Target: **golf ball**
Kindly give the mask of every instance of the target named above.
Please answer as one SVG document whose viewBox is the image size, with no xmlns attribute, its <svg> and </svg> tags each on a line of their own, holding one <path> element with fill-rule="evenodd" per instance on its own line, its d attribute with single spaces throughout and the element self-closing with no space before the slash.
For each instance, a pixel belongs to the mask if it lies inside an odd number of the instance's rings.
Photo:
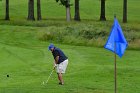
<svg viewBox="0 0 140 93">
<path fill-rule="evenodd" d="M 6 76 L 9 77 L 9 75 Z"/>
</svg>

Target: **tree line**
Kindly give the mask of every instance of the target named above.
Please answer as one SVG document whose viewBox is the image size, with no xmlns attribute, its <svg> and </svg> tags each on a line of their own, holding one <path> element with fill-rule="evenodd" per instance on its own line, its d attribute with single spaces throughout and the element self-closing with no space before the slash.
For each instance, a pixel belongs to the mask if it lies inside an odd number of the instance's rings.
<svg viewBox="0 0 140 93">
<path fill-rule="evenodd" d="M 66 21 L 70 21 L 71 19 L 70 7 L 72 4 L 71 5 L 70 0 L 55 0 L 56 2 L 61 4 L 62 5 L 66 8 Z M 34 13 L 34 0 L 28 0 L 28 15 L 27 20 L 35 20 Z M 75 0 L 74 4 L 75 10 L 74 20 L 76 21 L 80 21 L 81 20 L 80 17 L 80 0 Z M 106 0 L 100 0 L 101 4 L 100 5 L 100 10 L 101 8 L 100 13 L 100 20 L 102 21 L 106 21 L 105 10 L 105 4 Z M 127 0 L 123 0 L 123 20 L 122 20 L 125 24 L 127 21 Z M 41 0 L 37 0 L 37 20 L 42 20 L 41 11 Z M 5 20 L 10 20 L 9 13 L 9 0 L 5 0 L 6 2 L 6 9 Z"/>
</svg>

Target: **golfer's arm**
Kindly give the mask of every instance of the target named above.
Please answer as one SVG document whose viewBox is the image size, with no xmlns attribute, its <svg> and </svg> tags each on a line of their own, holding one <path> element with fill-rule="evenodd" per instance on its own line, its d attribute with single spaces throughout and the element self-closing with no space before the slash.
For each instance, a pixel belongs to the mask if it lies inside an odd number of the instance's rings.
<svg viewBox="0 0 140 93">
<path fill-rule="evenodd" d="M 58 64 L 59 57 L 58 55 L 55 59 L 55 64 Z"/>
</svg>

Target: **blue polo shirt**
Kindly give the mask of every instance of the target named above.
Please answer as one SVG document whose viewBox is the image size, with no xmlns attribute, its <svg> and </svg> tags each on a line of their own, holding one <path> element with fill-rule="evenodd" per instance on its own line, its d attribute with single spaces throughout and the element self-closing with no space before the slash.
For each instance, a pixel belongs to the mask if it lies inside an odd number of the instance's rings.
<svg viewBox="0 0 140 93">
<path fill-rule="evenodd" d="M 62 63 L 64 60 L 68 59 L 68 58 L 63 52 L 63 51 L 58 48 L 54 47 L 54 49 L 52 53 L 54 58 L 55 59 L 58 55 L 59 57 L 58 64 Z"/>
</svg>

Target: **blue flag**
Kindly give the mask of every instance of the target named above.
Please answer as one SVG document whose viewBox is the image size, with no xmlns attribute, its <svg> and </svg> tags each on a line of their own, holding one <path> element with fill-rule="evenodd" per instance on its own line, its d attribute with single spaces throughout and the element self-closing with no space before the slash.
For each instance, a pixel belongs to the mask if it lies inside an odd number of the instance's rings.
<svg viewBox="0 0 140 93">
<path fill-rule="evenodd" d="M 114 23 L 110 34 L 106 43 L 104 47 L 105 48 L 115 53 L 120 57 L 122 57 L 128 45 L 128 44 L 123 34 L 121 27 L 118 22 L 116 18 L 114 19 Z"/>
</svg>

